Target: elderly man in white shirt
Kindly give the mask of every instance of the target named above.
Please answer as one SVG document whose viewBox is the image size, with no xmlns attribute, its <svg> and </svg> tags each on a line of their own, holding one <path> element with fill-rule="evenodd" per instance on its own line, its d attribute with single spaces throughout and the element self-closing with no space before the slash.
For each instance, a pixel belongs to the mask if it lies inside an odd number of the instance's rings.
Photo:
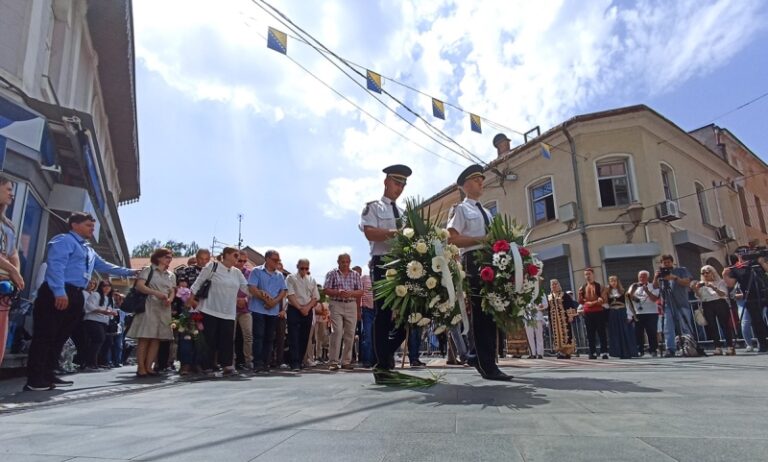
<svg viewBox="0 0 768 462">
<path fill-rule="evenodd" d="M 300 259 L 297 264 L 297 273 L 289 275 L 286 279 L 288 304 L 287 313 L 288 336 L 290 360 L 290 366 L 293 371 L 299 371 L 302 367 L 302 360 L 305 355 L 309 337 L 312 328 L 313 312 L 319 301 L 320 297 L 316 281 L 310 274 L 310 262 L 306 259 Z"/>
<path fill-rule="evenodd" d="M 658 340 L 657 336 L 659 315 L 657 302 L 660 297 L 660 290 L 654 287 L 650 280 L 650 272 L 643 270 L 638 273 L 638 282 L 632 284 L 628 290 L 628 294 L 637 315 L 636 336 L 638 352 L 638 356 L 643 356 L 645 351 L 645 342 L 644 335 L 647 336 L 649 348 L 648 351 L 653 357 L 657 357 L 658 353 Z"/>
</svg>

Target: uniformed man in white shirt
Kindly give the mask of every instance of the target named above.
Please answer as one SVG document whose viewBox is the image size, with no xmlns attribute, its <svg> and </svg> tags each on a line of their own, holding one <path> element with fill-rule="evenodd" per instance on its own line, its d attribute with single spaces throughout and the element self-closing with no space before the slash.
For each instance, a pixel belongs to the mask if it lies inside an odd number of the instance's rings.
<svg viewBox="0 0 768 462">
<path fill-rule="evenodd" d="M 381 266 L 383 262 L 382 257 L 390 252 L 393 238 L 401 227 L 404 211 L 397 206 L 396 202 L 403 190 L 412 171 L 409 167 L 397 164 L 388 167 L 382 170 L 386 175 L 384 182 L 384 195 L 378 200 L 367 203 L 362 213 L 360 227 L 370 243 L 370 249 L 371 259 L 370 270 L 373 283 L 384 278 L 385 271 Z M 375 361 L 374 374 L 377 382 L 386 375 L 386 371 L 390 371 L 394 366 L 394 353 L 405 338 L 405 327 L 395 328 L 391 310 L 382 310 L 382 300 L 374 300 L 375 313 L 373 331 L 373 341 Z"/>
<path fill-rule="evenodd" d="M 466 196 L 465 200 L 453 207 L 450 212 L 447 227 L 450 234 L 449 242 L 462 248 L 462 261 L 469 281 L 472 318 L 471 325 L 477 356 L 475 366 L 483 378 L 490 380 L 509 381 L 512 377 L 502 372 L 495 363 L 495 351 L 497 327 L 491 315 L 482 311 L 480 291 L 482 286 L 480 278 L 479 252 L 486 237 L 490 223 L 491 214 L 479 201 L 483 192 L 484 175 L 482 166 L 475 164 L 465 169 L 458 177 L 457 184 L 462 189 Z"/>
</svg>

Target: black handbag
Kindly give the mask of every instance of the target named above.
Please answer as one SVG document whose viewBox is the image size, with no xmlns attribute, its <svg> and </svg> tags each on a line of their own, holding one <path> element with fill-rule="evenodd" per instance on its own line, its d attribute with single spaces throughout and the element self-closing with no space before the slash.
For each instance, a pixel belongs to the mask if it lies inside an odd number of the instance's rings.
<svg viewBox="0 0 768 462">
<path fill-rule="evenodd" d="M 218 267 L 218 263 L 214 261 L 211 274 L 208 279 L 203 282 L 195 295 L 196 300 L 201 300 L 207 298 L 209 294 L 211 283 L 212 278 Z"/>
<path fill-rule="evenodd" d="M 146 306 L 146 300 L 149 295 L 139 292 L 136 288 L 137 279 L 125 298 L 120 308 L 123 312 L 137 314 L 145 312 Z M 154 270 L 151 266 L 145 285 L 148 285 L 151 280 Z"/>
</svg>

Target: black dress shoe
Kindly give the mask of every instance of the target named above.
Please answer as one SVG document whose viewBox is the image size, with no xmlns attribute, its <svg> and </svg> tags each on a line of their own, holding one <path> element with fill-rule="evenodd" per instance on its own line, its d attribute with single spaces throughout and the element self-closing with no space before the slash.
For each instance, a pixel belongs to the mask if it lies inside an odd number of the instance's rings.
<svg viewBox="0 0 768 462">
<path fill-rule="evenodd" d="M 73 381 L 66 380 L 56 377 L 54 377 L 52 381 L 51 380 L 52 385 L 56 388 L 68 387 L 73 385 Z"/>
<path fill-rule="evenodd" d="M 383 385 L 393 378 L 393 373 L 389 370 L 376 368 L 373 370 L 374 380 L 375 384 L 379 385 Z"/>
<path fill-rule="evenodd" d="M 482 377 L 487 380 L 502 381 L 511 381 L 513 378 L 513 376 L 508 375 L 504 373 L 499 370 L 498 370 L 488 374 L 483 374 Z"/>
<path fill-rule="evenodd" d="M 422 362 L 419 360 L 415 360 L 411 362 L 410 363 L 410 367 L 414 368 L 415 367 L 426 367 L 426 363 Z"/>
<path fill-rule="evenodd" d="M 27 384 L 23 386 L 23 391 L 42 391 L 53 390 L 54 386 L 51 384 L 46 385 L 42 384 L 39 385 L 35 384 L 29 385 L 31 384 Z"/>
<path fill-rule="evenodd" d="M 477 356 L 468 356 L 466 362 L 469 366 L 473 367 L 477 367 L 478 365 L 478 361 Z"/>
</svg>

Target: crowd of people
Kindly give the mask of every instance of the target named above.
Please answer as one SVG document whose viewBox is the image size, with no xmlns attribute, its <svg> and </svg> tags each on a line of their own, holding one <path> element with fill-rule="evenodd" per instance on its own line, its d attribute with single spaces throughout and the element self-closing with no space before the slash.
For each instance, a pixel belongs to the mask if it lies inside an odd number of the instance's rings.
<svg viewBox="0 0 768 462">
<path fill-rule="evenodd" d="M 381 200 L 368 203 L 362 214 L 360 228 L 371 243 L 370 275 L 354 265 L 349 254 L 338 255 L 337 266 L 326 274 L 320 286 L 311 273 L 309 259 L 298 259 L 294 272 L 286 271 L 277 250 L 267 250 L 262 266 L 249 269 L 247 255 L 229 246 L 214 258 L 203 248 L 181 268 L 170 268 L 172 250 L 160 247 L 152 252 L 149 266 L 136 271 L 106 262 L 89 245 L 96 224 L 93 216 L 77 211 L 68 218 L 69 231 L 55 236 L 48 242 L 45 276 L 34 301 L 34 330 L 28 357 L 28 378 L 24 390 L 40 391 L 73 385 L 60 374 L 59 361 L 63 346 L 71 338 L 77 350 L 76 361 L 81 371 L 92 372 L 123 365 L 135 351 L 136 379 L 154 376 L 176 368 L 181 376 L 198 373 L 214 377 L 232 375 L 239 369 L 264 374 L 277 367 L 296 371 L 321 365 L 332 371 L 360 368 L 371 369 L 378 384 L 395 377 L 395 353 L 402 348 L 412 368 L 426 365 L 418 358 L 423 337 L 433 339 L 449 364 L 473 365 L 484 379 L 506 381 L 513 379 L 498 367 L 496 356 L 505 356 L 505 339 L 517 356 L 526 349 L 532 359 L 544 358 L 546 336 L 556 357 L 568 359 L 586 346 L 589 358 L 703 355 L 697 326 L 703 327 L 717 354 L 735 355 L 738 326 L 749 351 L 756 340 L 758 352 L 768 352 L 765 308 L 768 291 L 768 264 L 763 254 L 740 248 L 721 275 L 711 265 L 702 266 L 697 279 L 684 267 L 676 266 L 672 255 L 661 255 L 661 266 L 653 273 L 640 271 L 632 283 L 610 274 L 605 286 L 596 281 L 594 269 L 584 269 L 584 284 L 574 293 L 566 292 L 558 280 L 549 281 L 550 292 L 538 300 L 534 318 L 525 320 L 518 332 L 500 332 L 491 317 L 481 310 L 476 251 L 480 249 L 489 224 L 489 212 L 480 205 L 484 177 L 481 165 L 467 167 L 456 180 L 467 198 L 452 210 L 448 222 L 449 242 L 460 247 L 469 282 L 469 330 L 460 325 L 436 337 L 427 326 L 423 329 L 398 324 L 373 293 L 373 283 L 383 277 L 382 261 L 393 235 L 399 231 L 403 212 L 395 203 L 412 171 L 404 165 L 385 168 L 385 192 Z M 0 220 L 0 283 L 12 284 L 17 291 L 23 288 L 12 223 Z M 108 279 L 91 279 L 94 274 L 135 278 L 134 291 L 145 296 L 140 308 L 129 314 L 121 309 L 126 297 L 113 291 Z M 12 183 L 0 176 L 0 212 L 12 202 Z M 581 345 L 574 326 L 586 327 L 586 345 Z M 0 296 L 0 309 L 9 300 Z M 0 322 L 0 334 L 8 329 Z"/>
</svg>

